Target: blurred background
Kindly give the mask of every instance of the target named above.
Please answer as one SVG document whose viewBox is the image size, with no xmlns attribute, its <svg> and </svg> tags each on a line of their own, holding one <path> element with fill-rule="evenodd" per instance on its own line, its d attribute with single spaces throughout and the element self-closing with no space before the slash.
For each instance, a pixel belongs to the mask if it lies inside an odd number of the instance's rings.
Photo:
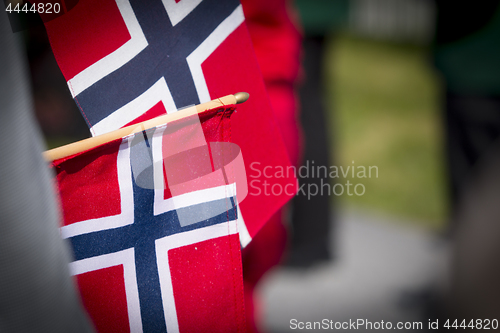
<svg viewBox="0 0 500 333">
<path fill-rule="evenodd" d="M 294 1 L 304 33 L 305 85 L 311 85 L 306 76 L 314 76 L 307 60 L 311 40 L 316 43 L 316 60 L 322 74 L 317 76 L 316 95 L 308 99 L 323 99 L 329 166 L 356 167 L 356 173 L 329 180 L 332 184 L 361 183 L 365 188 L 364 195 L 331 195 L 328 225 L 330 259 L 303 266 L 285 265 L 271 272 L 261 286 L 263 330 L 276 333 L 291 331 L 290 319 L 313 322 L 325 319 L 341 322 L 360 319 L 381 322 L 423 322 L 423 329 L 427 329 L 428 321 L 442 316 L 445 290 L 449 287 L 449 242 L 446 236 L 449 229 L 450 203 L 447 179 L 444 124 L 441 96 L 444 92 L 444 82 L 434 67 L 432 49 L 436 31 L 437 5 L 434 1 L 416 0 L 332 0 L 328 1 Z M 306 124 L 314 112 L 308 106 L 307 95 L 301 94 L 301 116 L 306 144 L 306 160 L 318 160 L 308 155 L 308 138 L 317 147 L 322 141 L 307 132 L 317 132 L 322 123 Z M 358 178 L 358 166 L 377 166 L 378 176 Z M 320 222 L 312 218 L 303 221 L 307 228 Z M 293 220 L 292 233 L 297 229 Z M 413 331 L 423 330 L 414 326 Z"/>
<path fill-rule="evenodd" d="M 498 318 L 498 306 L 493 300 L 497 295 L 500 272 L 498 257 L 500 240 L 496 212 L 500 197 L 497 190 L 497 138 L 500 131 L 500 37 L 498 0 L 466 6 L 430 0 L 298 0 L 293 3 L 303 35 L 303 87 L 300 93 L 301 115 L 305 141 L 304 161 L 315 161 L 320 165 L 343 167 L 376 167 L 377 173 L 365 178 L 349 173 L 336 179 L 328 178 L 331 183 L 363 183 L 364 195 L 331 195 L 326 197 L 326 218 L 293 209 L 291 215 L 301 216 L 302 222 L 292 221 L 289 225 L 291 236 L 289 255 L 282 265 L 268 273 L 259 288 L 260 306 L 258 322 L 263 332 L 290 332 L 290 320 L 310 322 L 326 319 L 337 321 L 355 320 L 421 322 L 424 330 L 428 329 L 428 321 L 440 320 L 440 329 L 447 319 Z M 68 91 L 65 81 L 57 67 L 43 30 L 35 27 L 25 33 L 34 91 L 36 113 L 50 148 L 88 137 L 88 129 Z M 306 108 L 316 101 L 324 112 L 314 113 Z M 307 238 L 317 240 L 317 249 L 310 250 Z M 314 92 L 305 92 L 307 86 Z"/>
<path fill-rule="evenodd" d="M 261 285 L 263 330 L 276 333 L 292 331 L 298 321 L 304 324 L 326 319 L 341 323 L 361 319 L 373 322 L 411 323 L 409 331 L 431 330 L 430 323 L 437 323 L 432 330 L 449 330 L 443 325 L 462 325 L 461 329 L 472 330 L 477 323 L 470 319 L 491 320 L 499 317 L 498 290 L 500 242 L 499 223 L 498 143 L 500 107 L 499 1 L 490 1 L 476 5 L 460 5 L 443 1 L 411 0 L 354 0 L 298 1 L 294 2 L 303 30 L 303 69 L 305 78 L 300 96 L 301 117 L 305 140 L 305 161 L 316 160 L 308 151 L 326 147 L 330 166 L 377 168 L 378 175 L 360 179 L 358 172 L 330 180 L 331 184 L 362 183 L 366 190 L 363 195 L 330 195 L 328 227 L 315 226 L 322 223 L 314 212 L 297 222 L 292 215 L 290 260 L 270 273 Z M 308 264 L 296 264 L 296 251 L 305 241 L 296 238 L 313 228 L 317 247 L 328 230 L 328 258 L 311 256 Z M 321 132 L 322 116 L 326 125 L 327 144 L 322 144 L 317 132 Z M 303 92 L 312 85 L 316 91 L 316 97 Z M 311 67 L 311 53 L 320 69 Z M 324 108 L 324 116 L 311 109 Z M 310 101 L 321 98 L 323 106 Z M 370 330 L 368 326 L 360 326 L 359 331 Z M 311 124 L 311 116 L 320 120 Z M 298 252 L 305 253 L 307 245 Z"/>
<path fill-rule="evenodd" d="M 433 231 L 443 231 L 448 214 L 448 203 L 445 176 L 445 152 L 442 114 L 440 108 L 440 96 L 443 92 L 443 83 L 433 66 L 431 48 L 435 30 L 436 6 L 433 1 L 417 0 L 353 0 L 335 1 L 342 15 L 337 16 L 326 36 L 324 65 L 325 81 L 325 95 L 332 154 L 337 157 L 336 166 L 354 166 L 378 166 L 379 177 L 365 178 L 366 193 L 361 196 L 338 196 L 340 206 L 370 209 L 396 217 Z M 356 178 L 346 177 L 356 183 Z"/>
</svg>

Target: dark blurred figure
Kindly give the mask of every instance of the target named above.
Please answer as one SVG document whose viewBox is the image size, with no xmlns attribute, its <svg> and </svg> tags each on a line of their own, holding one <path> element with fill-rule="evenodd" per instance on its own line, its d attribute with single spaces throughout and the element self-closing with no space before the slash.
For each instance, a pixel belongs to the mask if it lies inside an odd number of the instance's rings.
<svg viewBox="0 0 500 333">
<path fill-rule="evenodd" d="M 475 170 L 469 179 L 474 179 L 466 185 L 457 212 L 456 220 L 457 224 L 455 240 L 450 297 L 450 319 L 458 318 L 460 323 L 465 318 L 467 325 L 473 320 L 480 319 L 484 328 L 486 324 L 485 318 L 490 320 L 489 329 L 499 326 L 492 326 L 491 320 L 495 319 L 500 320 L 500 211 L 500 141 L 497 141 L 494 148 L 490 148 L 475 166 Z"/>
<path fill-rule="evenodd" d="M 11 33 L 5 10 L 1 11 L 0 18 L 0 173 L 0 332 L 91 332 L 92 328 L 83 310 L 68 269 L 69 257 L 69 249 L 60 237 L 59 230 L 59 216 L 53 186 L 47 164 L 42 157 L 42 137 L 34 119 L 27 71 L 19 33 Z"/>
<path fill-rule="evenodd" d="M 302 69 L 303 77 L 300 87 L 301 122 L 303 130 L 305 144 L 302 165 L 316 168 L 324 165 L 328 169 L 331 164 L 329 138 L 327 131 L 328 121 L 325 108 L 325 61 L 326 37 L 335 28 L 342 24 L 347 17 L 348 0 L 296 0 L 295 3 L 299 12 L 304 32 Z M 333 230 L 332 216 L 330 212 L 331 198 L 327 195 L 318 195 L 309 198 L 303 195 L 299 195 L 294 198 L 292 209 L 292 220 L 290 245 L 286 261 L 287 266 L 308 268 L 317 263 L 330 260 L 332 256 L 330 247 Z M 314 184 L 319 188 L 324 184 L 329 184 L 332 180 L 320 177 L 299 178 L 300 185 L 304 184 L 304 188 L 308 188 Z"/>
<path fill-rule="evenodd" d="M 90 132 L 76 105 L 71 95 L 65 79 L 62 74 L 55 59 L 43 24 L 40 19 L 39 24 L 33 26 L 23 32 L 25 37 L 25 44 L 29 63 L 34 101 L 34 105 L 35 113 L 43 133 L 50 144 L 61 145 L 80 140 L 90 136 Z"/>
<path fill-rule="evenodd" d="M 446 120 L 446 136 L 452 200 L 453 208 L 457 205 L 463 187 L 477 161 L 490 147 L 500 134 L 500 20 L 499 1 L 486 1 L 474 5 L 469 3 L 461 4 L 454 2 L 437 0 L 437 25 L 435 45 L 435 65 L 442 74 L 445 84 L 445 97 L 443 101 Z"/>
<path fill-rule="evenodd" d="M 486 318 L 491 320 L 500 318 L 500 283 L 500 176 L 500 1 L 489 1 L 473 4 L 438 0 L 437 5 L 438 15 L 434 58 L 436 66 L 443 76 L 445 84 L 444 105 L 446 120 L 447 155 L 452 199 L 452 215 L 451 234 L 455 240 L 451 276 L 451 288 L 448 299 L 450 303 L 448 319 L 459 319 L 459 325 L 464 318 L 469 326 L 471 319 L 479 319 L 484 328 Z"/>
</svg>

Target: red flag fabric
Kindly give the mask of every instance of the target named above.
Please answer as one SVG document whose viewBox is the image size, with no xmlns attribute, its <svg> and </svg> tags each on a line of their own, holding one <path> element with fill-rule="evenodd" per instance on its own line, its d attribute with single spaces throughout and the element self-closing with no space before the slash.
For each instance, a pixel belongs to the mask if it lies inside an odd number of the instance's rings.
<svg viewBox="0 0 500 333">
<path fill-rule="evenodd" d="M 238 220 L 241 244 L 245 246 L 264 224 L 296 191 L 296 181 L 278 128 L 275 122 L 246 26 L 242 9 L 238 0 L 153 0 L 149 1 L 127 0 L 80 0 L 69 12 L 45 23 L 54 54 L 73 96 L 94 136 L 165 113 L 175 112 L 178 108 L 207 101 L 217 97 L 243 91 L 250 93 L 250 100 L 241 105 L 232 120 L 232 141 L 240 147 L 248 179 L 248 196 L 239 206 L 240 212 Z"/>
<path fill-rule="evenodd" d="M 71 274 L 75 276 L 85 306 L 98 332 L 244 332 L 245 320 L 236 190 L 239 186 L 238 168 L 245 170 L 239 149 L 231 144 L 233 131 L 231 117 L 235 106 L 227 106 L 134 134 L 105 144 L 85 152 L 53 162 L 60 194 L 64 217 L 61 235 L 71 243 L 75 259 L 70 264 Z"/>
</svg>

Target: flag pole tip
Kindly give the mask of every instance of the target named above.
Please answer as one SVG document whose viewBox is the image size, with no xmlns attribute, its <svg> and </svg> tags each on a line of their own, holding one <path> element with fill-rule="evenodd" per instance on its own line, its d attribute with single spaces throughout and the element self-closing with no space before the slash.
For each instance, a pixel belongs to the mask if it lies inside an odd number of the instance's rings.
<svg viewBox="0 0 500 333">
<path fill-rule="evenodd" d="M 248 100 L 248 99 L 250 95 L 248 93 L 244 92 L 239 92 L 235 94 L 234 93 L 235 100 L 236 98 L 236 103 L 239 104 L 243 103 Z"/>
</svg>

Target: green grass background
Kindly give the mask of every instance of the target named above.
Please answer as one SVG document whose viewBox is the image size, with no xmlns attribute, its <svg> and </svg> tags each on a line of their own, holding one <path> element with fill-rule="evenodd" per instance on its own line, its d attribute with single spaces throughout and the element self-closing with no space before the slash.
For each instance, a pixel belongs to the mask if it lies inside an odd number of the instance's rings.
<svg viewBox="0 0 500 333">
<path fill-rule="evenodd" d="M 443 131 L 443 122 L 439 105 L 440 82 L 432 67 L 427 47 L 369 40 L 342 33 L 329 39 L 325 66 L 327 72 L 326 93 L 329 112 L 329 133 L 332 139 L 332 151 L 335 165 L 345 167 L 349 165 L 378 166 L 379 177 L 370 179 L 348 178 L 353 183 L 364 183 L 367 192 L 362 196 L 339 196 L 341 204 L 372 209 L 388 214 L 398 216 L 433 229 L 443 228 L 447 217 L 448 203 L 445 179 Z M 345 179 L 339 181 L 345 183 Z"/>
</svg>

